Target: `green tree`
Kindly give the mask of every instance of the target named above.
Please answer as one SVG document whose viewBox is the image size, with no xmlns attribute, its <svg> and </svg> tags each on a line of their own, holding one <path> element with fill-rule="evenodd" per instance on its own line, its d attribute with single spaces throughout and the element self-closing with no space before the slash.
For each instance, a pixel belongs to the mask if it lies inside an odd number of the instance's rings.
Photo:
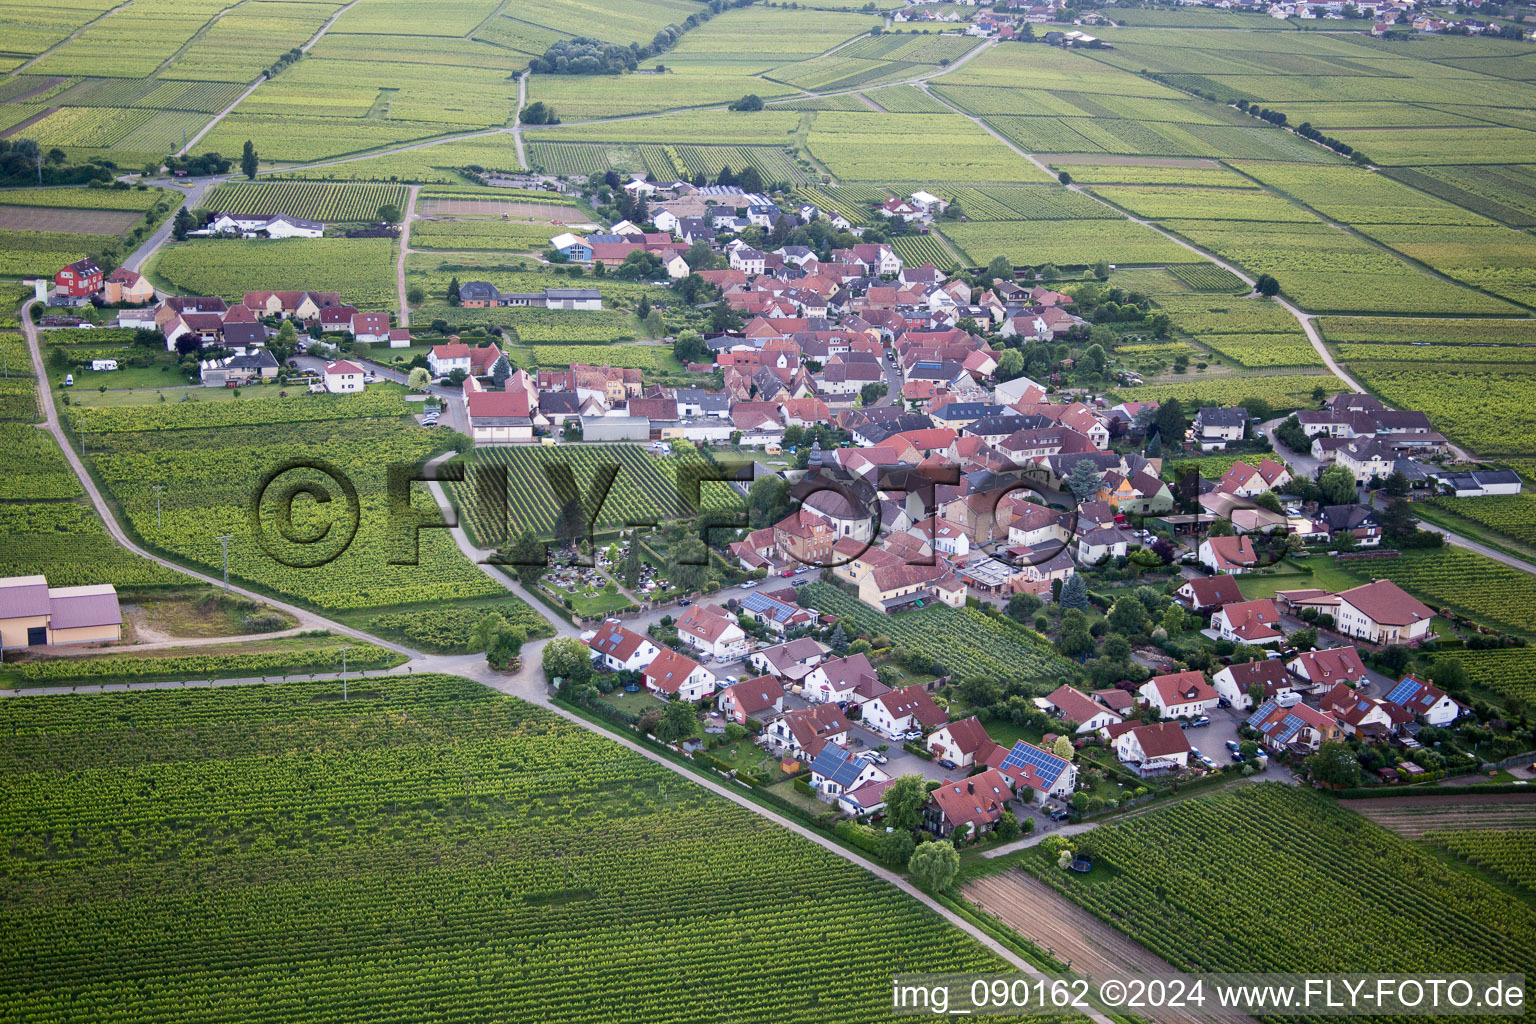
<svg viewBox="0 0 1536 1024">
<path fill-rule="evenodd" d="M 589 648 L 575 637 L 559 637 L 548 642 L 544 648 L 541 661 L 546 678 L 550 680 L 557 678 L 564 679 L 567 685 L 584 685 L 591 679 L 592 669 Z"/>
<path fill-rule="evenodd" d="M 424 367 L 415 367 L 409 372 L 407 384 L 408 388 L 413 391 L 424 393 L 430 390 L 431 378 L 429 371 Z"/>
<path fill-rule="evenodd" d="M 279 330 L 277 335 L 269 341 L 268 346 L 274 358 L 283 363 L 296 351 L 298 344 L 298 335 L 292 320 L 285 320 Z"/>
<path fill-rule="evenodd" d="M 1021 829 L 1018 819 L 1011 813 L 1005 811 L 1002 815 L 994 830 L 1000 841 L 1007 842 L 1017 838 L 1020 833 Z"/>
<path fill-rule="evenodd" d="M 702 589 L 706 575 L 708 553 L 704 544 L 697 536 L 689 534 L 672 545 L 667 566 L 668 577 L 672 586 L 684 594 Z"/>
<path fill-rule="evenodd" d="M 914 881 L 923 888 L 932 892 L 944 892 L 949 888 L 959 870 L 960 858 L 952 842 L 947 840 L 920 844 L 908 858 L 908 870 Z"/>
<path fill-rule="evenodd" d="M 1072 178 L 1069 172 L 1063 170 L 1058 173 L 1058 179 L 1061 184 L 1066 185 L 1070 185 L 1072 182 Z"/>
<path fill-rule="evenodd" d="M 1075 750 L 1071 741 L 1066 735 L 1058 736 L 1052 747 L 1052 752 L 1058 757 L 1069 762 L 1073 760 L 1075 756 Z"/>
<path fill-rule="evenodd" d="M 1175 450 L 1182 445 L 1187 427 L 1187 422 L 1181 402 L 1175 398 L 1162 403 L 1158 408 L 1155 421 L 1158 434 L 1162 439 L 1165 447 L 1171 446 Z"/>
<path fill-rule="evenodd" d="M 920 774 L 913 773 L 902 775 L 885 790 L 885 823 L 894 830 L 910 832 L 921 824 L 921 810 L 927 799 L 926 778 Z"/>
<path fill-rule="evenodd" d="M 507 624 L 496 630 L 486 650 L 487 662 L 494 669 L 501 671 L 511 671 L 517 667 L 521 650 L 527 640 L 526 631 L 523 627 Z"/>
<path fill-rule="evenodd" d="M 478 619 L 472 633 L 472 645 L 476 650 L 487 651 L 494 639 L 497 632 L 508 625 L 507 620 L 497 612 L 487 612 Z"/>
<path fill-rule="evenodd" d="M 1020 623 L 1029 623 L 1034 615 L 1043 605 L 1043 601 L 1033 594 L 1020 592 L 1010 596 L 1006 608 L 1006 614 L 1011 618 Z"/>
<path fill-rule="evenodd" d="M 985 272 L 987 277 L 995 280 L 1014 281 L 1014 269 L 1010 260 L 1005 256 L 1000 255 L 993 258 L 988 265 Z"/>
<path fill-rule="evenodd" d="M 242 171 L 249 180 L 255 180 L 259 167 L 259 155 L 251 140 L 246 140 L 244 144 L 241 161 Z"/>
<path fill-rule="evenodd" d="M 1146 609 L 1141 602 L 1132 597 L 1123 597 L 1115 601 L 1108 615 L 1109 628 L 1130 638 L 1143 637 L 1150 629 L 1150 620 Z"/>
<path fill-rule="evenodd" d="M 689 737 L 695 732 L 697 721 L 695 708 L 688 702 L 681 700 L 674 700 L 668 704 L 664 710 L 660 721 L 653 731 L 658 740 L 665 743 L 675 742 Z"/>
<path fill-rule="evenodd" d="M 1077 657 L 1091 652 L 1094 648 L 1094 641 L 1082 612 L 1070 607 L 1063 615 L 1057 639 L 1057 646 L 1061 653 L 1069 657 Z M 1064 588 L 1063 595 L 1063 603 L 1065 603 L 1066 592 Z"/>
<path fill-rule="evenodd" d="M 403 218 L 403 214 L 401 209 L 398 205 L 392 204 L 384 204 L 379 207 L 377 211 L 377 216 L 380 221 L 392 224 L 399 223 Z"/>
<path fill-rule="evenodd" d="M 999 356 L 995 376 L 1000 383 L 1013 380 L 1024 374 L 1025 362 L 1022 353 L 1015 349 L 1007 349 Z"/>
<path fill-rule="evenodd" d="M 651 309 L 649 313 L 644 319 L 644 327 L 647 334 L 650 338 L 659 338 L 665 335 L 666 329 L 664 321 L 659 310 Z"/>
<path fill-rule="evenodd" d="M 625 554 L 620 569 L 624 585 L 632 590 L 640 586 L 642 566 L 639 543 L 637 539 L 632 538 L 628 550 Z"/>
<path fill-rule="evenodd" d="M 1260 274 L 1256 280 L 1255 289 L 1260 294 L 1267 297 L 1272 297 L 1279 293 L 1280 289 L 1279 281 L 1271 275 L 1267 274 Z"/>
<path fill-rule="evenodd" d="M 446 293 L 446 300 L 449 306 L 456 307 L 461 304 L 460 285 L 458 277 L 452 277 Z"/>
<path fill-rule="evenodd" d="M 1060 604 L 1063 609 L 1075 609 L 1086 612 L 1088 605 L 1088 594 L 1086 580 L 1075 572 L 1063 585 L 1060 596 Z"/>
<path fill-rule="evenodd" d="M 1393 497 L 1402 497 L 1408 494 L 1410 487 L 1410 483 L 1405 473 L 1399 469 L 1394 469 L 1393 473 L 1388 476 L 1383 486 L 1387 494 Z"/>
<path fill-rule="evenodd" d="M 835 627 L 828 641 L 830 647 L 834 653 L 841 654 L 847 651 L 850 643 L 849 639 L 841 624 L 839 622 Z"/>
<path fill-rule="evenodd" d="M 511 543 L 503 563 L 513 570 L 524 587 L 530 589 L 534 588 L 545 571 L 547 558 L 545 546 L 531 529 L 524 529 Z"/>
<path fill-rule="evenodd" d="M 579 495 L 572 493 L 563 500 L 557 513 L 556 528 L 556 539 L 568 544 L 574 544 L 586 535 L 586 517 Z"/>
<path fill-rule="evenodd" d="M 1324 470 L 1317 481 L 1324 505 L 1341 505 L 1354 503 L 1357 496 L 1355 477 L 1349 469 L 1341 465 L 1333 465 Z"/>
<path fill-rule="evenodd" d="M 788 513 L 790 505 L 788 484 L 781 476 L 774 474 L 761 477 L 751 483 L 748 492 L 748 511 L 749 523 L 752 529 L 760 529 L 778 522 Z"/>
<path fill-rule="evenodd" d="M 1305 759 L 1305 768 L 1315 781 L 1332 789 L 1352 788 L 1359 784 L 1361 776 L 1360 764 L 1351 749 L 1345 742 L 1329 741 L 1322 744 L 1317 753 Z"/>
<path fill-rule="evenodd" d="M 877 848 L 879 857 L 884 863 L 897 867 L 905 866 L 916 845 L 910 831 L 896 830 L 885 834 L 880 838 Z"/>
<path fill-rule="evenodd" d="M 1066 481 L 1067 487 L 1080 502 L 1088 501 L 1099 489 L 1101 477 L 1093 461 L 1086 458 L 1081 458 L 1073 464 Z"/>
<path fill-rule="evenodd" d="M 1171 636 L 1175 636 L 1187 629 L 1187 616 L 1181 605 L 1171 604 L 1164 614 L 1161 623 L 1163 629 Z"/>
</svg>

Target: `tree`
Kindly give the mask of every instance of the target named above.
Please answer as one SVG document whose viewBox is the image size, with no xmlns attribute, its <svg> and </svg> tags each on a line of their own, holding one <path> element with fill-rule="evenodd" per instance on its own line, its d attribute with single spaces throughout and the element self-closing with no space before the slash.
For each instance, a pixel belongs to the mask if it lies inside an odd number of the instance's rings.
<svg viewBox="0 0 1536 1024">
<path fill-rule="evenodd" d="M 1014 272 L 1012 264 L 1006 256 L 998 255 L 991 260 L 986 269 L 986 274 L 990 279 L 1010 281 L 1014 280 Z"/>
<path fill-rule="evenodd" d="M 1058 757 L 1066 761 L 1072 761 L 1075 755 L 1075 751 L 1071 741 L 1067 736 L 1058 736 L 1052 747 L 1052 752 Z"/>
<path fill-rule="evenodd" d="M 269 341 L 269 349 L 274 358 L 283 363 L 297 350 L 298 342 L 297 332 L 292 320 L 285 320 L 279 330 L 278 334 Z"/>
<path fill-rule="evenodd" d="M 1063 170 L 1058 173 L 1058 179 L 1062 185 L 1070 185 L 1072 182 L 1072 178 L 1069 172 Z"/>
<path fill-rule="evenodd" d="M 847 650 L 849 646 L 849 640 L 846 633 L 843 629 L 842 624 L 838 622 L 829 638 L 828 643 L 834 653 L 841 654 Z"/>
<path fill-rule="evenodd" d="M 1158 408 L 1155 421 L 1158 436 L 1163 439 L 1164 446 L 1171 446 L 1175 449 L 1182 445 L 1187 427 L 1187 423 L 1181 401 L 1175 398 L 1162 403 Z"/>
<path fill-rule="evenodd" d="M 921 844 L 913 852 L 908 860 L 908 869 L 914 881 L 923 888 L 935 892 L 945 892 L 959 871 L 960 858 L 952 842 L 945 840 Z"/>
<path fill-rule="evenodd" d="M 1103 375 L 1107 366 L 1107 358 L 1104 348 L 1099 344 L 1092 344 L 1084 354 L 1084 358 L 1090 370 L 1096 374 Z M 1095 331 L 1099 328 L 1095 327 Z"/>
<path fill-rule="evenodd" d="M 244 144 L 241 161 L 242 171 L 249 180 L 255 180 L 259 166 L 259 157 L 252 140 L 247 140 Z"/>
<path fill-rule="evenodd" d="M 655 726 L 653 733 L 659 741 L 666 743 L 674 742 L 689 737 L 694 733 L 697 723 L 696 711 L 692 705 L 682 700 L 674 700 L 667 705 L 662 714 L 660 722 Z"/>
<path fill-rule="evenodd" d="M 748 165 L 737 174 L 737 187 L 747 193 L 759 193 L 763 191 L 764 185 L 760 174 L 754 166 Z"/>
<path fill-rule="evenodd" d="M 651 304 L 647 296 L 642 295 L 640 302 L 636 307 L 636 314 L 643 322 L 651 311 Z"/>
<path fill-rule="evenodd" d="M 1021 829 L 1018 819 L 1011 813 L 1004 812 L 994 830 L 997 837 L 1004 842 L 1011 841 L 1019 836 Z"/>
<path fill-rule="evenodd" d="M 1278 495 L 1271 491 L 1265 491 L 1256 496 L 1252 499 L 1255 505 L 1266 510 L 1276 513 L 1282 512 L 1282 506 Z"/>
<path fill-rule="evenodd" d="M 403 218 L 403 214 L 399 206 L 394 204 L 384 204 L 379 207 L 377 211 L 377 216 L 380 221 L 388 223 L 399 223 Z"/>
<path fill-rule="evenodd" d="M 1387 494 L 1393 497 L 1402 497 L 1407 495 L 1410 488 L 1410 483 L 1405 473 L 1399 469 L 1395 470 L 1388 476 L 1383 486 Z"/>
<path fill-rule="evenodd" d="M 872 406 L 887 393 L 887 385 L 882 382 L 871 382 L 862 386 L 860 390 L 860 400 L 864 407 Z"/>
<path fill-rule="evenodd" d="M 1025 362 L 1022 353 L 1015 349 L 1007 349 L 999 356 L 995 376 L 1000 383 L 1012 380 L 1024 374 Z"/>
<path fill-rule="evenodd" d="M 423 287 L 419 285 L 411 285 L 407 291 L 407 300 L 410 305 L 417 306 L 421 305 L 426 299 L 426 293 Z"/>
<path fill-rule="evenodd" d="M 1150 621 L 1145 606 L 1139 601 L 1131 597 L 1123 597 L 1115 601 L 1108 615 L 1109 628 L 1131 638 L 1145 635 L 1150 630 Z"/>
<path fill-rule="evenodd" d="M 1081 503 L 1087 501 L 1098 491 L 1100 484 L 1100 475 L 1093 461 L 1086 458 L 1082 458 L 1073 464 L 1066 481 L 1067 487 Z"/>
<path fill-rule="evenodd" d="M 1063 585 L 1060 597 L 1060 604 L 1062 608 L 1086 611 L 1088 604 L 1088 597 L 1086 580 L 1075 572 Z"/>
<path fill-rule="evenodd" d="M 1033 594 L 1020 592 L 1010 596 L 1006 608 L 1006 614 L 1011 618 L 1021 623 L 1029 623 L 1034 615 L 1043 605 L 1043 601 Z"/>
<path fill-rule="evenodd" d="M 1276 278 L 1268 274 L 1260 274 L 1256 280 L 1255 289 L 1262 295 L 1268 297 L 1272 297 L 1280 292 L 1280 286 Z"/>
<path fill-rule="evenodd" d="M 525 529 L 513 540 L 501 562 L 512 568 L 524 587 L 531 589 L 537 584 L 546 567 L 546 554 L 545 547 L 531 529 Z"/>
<path fill-rule="evenodd" d="M 572 684 L 583 685 L 589 681 L 592 673 L 591 650 L 576 637 L 559 637 L 548 642 L 544 648 L 541 661 L 546 678 L 550 680 L 557 678 L 564 680 L 566 685 Z"/>
<path fill-rule="evenodd" d="M 673 544 L 667 566 L 668 578 L 673 587 L 684 593 L 696 591 L 702 588 L 706 575 L 708 552 L 703 542 L 691 533 Z"/>
<path fill-rule="evenodd" d="M 920 774 L 913 773 L 902 775 L 885 790 L 885 823 L 895 830 L 908 832 L 917 828 L 921 821 L 921 809 L 927 799 L 926 778 Z"/>
<path fill-rule="evenodd" d="M 1355 477 L 1349 469 L 1341 465 L 1333 465 L 1324 470 L 1318 480 L 1318 487 L 1321 492 L 1323 505 L 1341 505 L 1354 503 L 1357 495 Z"/>
<path fill-rule="evenodd" d="M 1228 519 L 1216 519 L 1210 526 L 1207 531 L 1207 535 L 1211 537 L 1229 537 L 1235 535 L 1235 530 L 1232 522 Z"/>
<path fill-rule="evenodd" d="M 1171 604 L 1165 612 L 1161 622 L 1162 628 L 1171 636 L 1175 636 L 1187 629 L 1187 616 L 1181 605 Z"/>
<path fill-rule="evenodd" d="M 456 276 L 452 277 L 446 293 L 446 299 L 449 305 L 453 307 L 459 306 L 461 302 L 460 285 Z"/>
<path fill-rule="evenodd" d="M 761 529 L 778 522 L 787 514 L 790 504 L 788 484 L 781 476 L 774 474 L 761 477 L 751 484 L 748 491 L 748 511 L 749 523 L 752 529 Z"/>
<path fill-rule="evenodd" d="M 641 573 L 642 563 L 640 557 L 638 540 L 632 539 L 628 550 L 625 554 L 620 568 L 620 572 L 625 586 L 632 590 L 639 586 L 641 579 Z"/>
<path fill-rule="evenodd" d="M 665 334 L 665 325 L 659 310 L 653 308 L 644 319 L 644 326 L 647 333 L 651 338 L 659 338 Z"/>
<path fill-rule="evenodd" d="M 172 233 L 174 238 L 178 241 L 184 241 L 189 231 L 195 227 L 195 221 L 192 214 L 183 206 L 177 212 L 174 219 Z"/>
<path fill-rule="evenodd" d="M 526 628 L 509 624 L 504 624 L 495 630 L 486 649 L 487 662 L 494 669 L 501 671 L 511 671 L 517 667 L 521 650 L 527 640 Z"/>
<path fill-rule="evenodd" d="M 750 112 L 763 110 L 764 105 L 763 100 L 757 94 L 747 94 L 729 105 L 729 110 Z"/>
<path fill-rule="evenodd" d="M 1361 775 L 1360 765 L 1353 752 L 1345 742 L 1329 741 L 1322 744 L 1317 753 L 1307 758 L 1304 763 L 1307 771 L 1315 781 L 1332 789 L 1342 789 L 1351 788 L 1359 784 Z"/>
<path fill-rule="evenodd" d="M 564 543 L 574 544 L 586 535 L 585 513 L 579 494 L 571 493 L 561 502 L 556 521 L 556 538 Z"/>
<path fill-rule="evenodd" d="M 1069 657 L 1078 657 L 1090 653 L 1094 648 L 1094 642 L 1085 618 L 1079 609 L 1068 609 L 1063 615 L 1061 626 L 1058 633 L 1057 646 L 1061 653 Z M 1063 596 L 1065 601 L 1065 588 Z"/>
<path fill-rule="evenodd" d="M 542 101 L 534 101 L 522 110 L 519 114 L 519 121 L 523 124 L 529 125 L 548 124 L 558 124 L 559 120 L 553 107 L 546 104 Z"/>
</svg>

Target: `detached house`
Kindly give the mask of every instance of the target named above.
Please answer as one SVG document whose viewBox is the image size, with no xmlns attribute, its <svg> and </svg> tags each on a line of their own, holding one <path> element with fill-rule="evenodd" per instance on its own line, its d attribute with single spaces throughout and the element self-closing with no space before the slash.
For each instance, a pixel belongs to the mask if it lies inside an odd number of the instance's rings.
<svg viewBox="0 0 1536 1024">
<path fill-rule="evenodd" d="M 1078 775 L 1078 768 L 1068 760 L 1021 740 L 1006 752 L 998 745 L 991 748 L 985 762 L 1004 776 L 1015 793 L 1029 798 L 1030 802 L 1043 804 L 1049 796 L 1064 800 L 1070 798 L 1075 789 Z"/>
<path fill-rule="evenodd" d="M 976 836 L 992 829 L 1000 821 L 1014 795 L 1008 779 L 996 769 L 990 769 L 968 779 L 943 785 L 933 791 L 926 809 L 926 818 L 932 830 L 940 836 Z"/>
<path fill-rule="evenodd" d="M 1343 647 L 1305 652 L 1290 661 L 1287 665 L 1288 670 L 1300 680 L 1304 680 L 1315 693 L 1339 684 L 1357 687 L 1368 681 L 1368 673 L 1355 647 Z"/>
<path fill-rule="evenodd" d="M 1189 603 L 1190 608 L 1194 611 L 1203 613 L 1230 603 L 1243 601 L 1242 595 L 1235 580 L 1224 574 L 1211 577 L 1196 577 L 1185 581 L 1177 590 L 1176 596 Z"/>
<path fill-rule="evenodd" d="M 1113 739 L 1112 746 L 1119 760 L 1144 777 L 1158 775 L 1186 768 L 1191 748 L 1185 732 L 1177 723 L 1165 722 L 1135 728 L 1122 732 Z"/>
<path fill-rule="evenodd" d="M 1275 700 L 1267 700 L 1247 720 L 1248 725 L 1260 732 L 1264 746 L 1277 751 L 1292 751 L 1315 752 L 1323 742 L 1337 740 L 1342 732 L 1333 716 L 1302 703 L 1297 703 L 1290 707 L 1283 707 Z"/>
<path fill-rule="evenodd" d="M 1225 449 L 1227 443 L 1243 439 L 1249 420 L 1248 411 L 1244 408 L 1201 407 L 1198 411 L 1193 423 L 1194 437 L 1204 451 Z"/>
<path fill-rule="evenodd" d="M 839 797 L 868 783 L 889 781 L 890 776 L 871 760 L 855 756 L 840 745 L 827 743 L 811 762 L 811 785 L 816 792 L 828 797 Z"/>
<path fill-rule="evenodd" d="M 1221 536 L 1204 538 L 1198 550 L 1199 561 L 1216 573 L 1235 574 L 1247 572 L 1257 567 L 1258 559 L 1249 536 Z"/>
<path fill-rule="evenodd" d="M 1339 603 L 1336 618 L 1336 627 L 1339 632 L 1377 644 L 1418 643 L 1428 637 L 1433 611 L 1390 580 L 1380 580 L 1336 594 Z"/>
<path fill-rule="evenodd" d="M 85 258 L 65 266 L 57 272 L 54 278 L 56 297 L 63 305 L 80 305 L 81 301 L 96 293 L 103 285 L 103 272 L 93 260 Z"/>
<path fill-rule="evenodd" d="M 1165 718 L 1192 717 L 1206 714 L 1217 705 L 1218 695 L 1200 671 L 1185 671 L 1155 676 L 1142 685 L 1138 693 L 1152 708 Z"/>
<path fill-rule="evenodd" d="M 1462 706 L 1437 687 L 1411 676 L 1406 676 L 1384 696 L 1384 702 L 1401 708 L 1430 726 L 1445 726 L 1451 724 L 1462 712 Z"/>
<path fill-rule="evenodd" d="M 1212 684 L 1219 697 L 1226 700 L 1234 709 L 1245 710 L 1255 705 L 1250 692 L 1254 687 L 1263 687 L 1260 702 L 1295 690 L 1296 682 L 1278 659 L 1263 659 L 1223 667 L 1212 676 Z"/>
<path fill-rule="evenodd" d="M 890 691 L 865 703 L 862 709 L 862 720 L 872 729 L 894 740 L 900 740 L 912 731 L 925 732 L 948 722 L 948 715 L 934 703 L 933 699 L 921 685 L 912 685 L 899 689 Z"/>
<path fill-rule="evenodd" d="M 1285 637 L 1280 628 L 1280 616 L 1272 601 L 1268 598 L 1249 601 L 1244 601 L 1226 605 L 1211 616 L 1211 628 L 1219 630 L 1221 638 L 1232 642 L 1261 646 L 1280 643 Z"/>
<path fill-rule="evenodd" d="M 927 736 L 925 746 L 936 759 L 949 761 L 960 767 L 969 767 L 975 764 L 987 763 L 990 753 L 1001 749 L 990 737 L 977 717 L 971 717 L 942 725 Z"/>
<path fill-rule="evenodd" d="M 660 649 L 647 638 L 624 627 L 615 619 L 608 619 L 586 643 L 601 664 L 614 671 L 638 671 L 650 663 L 660 653 Z"/>
<path fill-rule="evenodd" d="M 863 703 L 888 692 L 890 688 L 879 682 L 876 671 L 863 653 L 824 662 L 816 667 L 807 676 L 801 695 L 807 700 L 816 703 Z"/>
<path fill-rule="evenodd" d="M 714 692 L 715 677 L 692 659 L 669 649 L 663 649 L 642 671 L 643 683 L 648 690 L 663 698 L 690 701 L 698 701 Z"/>
<path fill-rule="evenodd" d="M 850 725 L 840 709 L 834 705 L 818 705 L 787 712 L 772 722 L 767 730 L 768 742 L 786 755 L 805 759 L 814 758 L 828 744 L 845 745 Z"/>
<path fill-rule="evenodd" d="M 687 612 L 676 624 L 679 637 L 685 644 L 712 657 L 727 660 L 744 656 L 749 649 L 743 630 L 726 611 L 717 606 L 697 604 L 690 607 Z"/>
<path fill-rule="evenodd" d="M 329 393 L 350 393 L 363 391 L 365 387 L 363 370 L 351 362 L 345 361 L 338 361 L 327 364 L 324 370 L 323 381 L 325 391 Z"/>
<path fill-rule="evenodd" d="M 728 719 L 745 726 L 749 718 L 761 719 L 782 710 L 785 693 L 781 684 L 773 677 L 764 675 L 726 687 L 717 694 L 717 709 Z"/>
<path fill-rule="evenodd" d="M 1122 716 L 1069 686 L 1063 685 L 1042 699 L 1056 712 L 1058 717 L 1076 725 L 1075 732 L 1080 734 L 1096 732 L 1100 729 L 1123 721 Z"/>
</svg>

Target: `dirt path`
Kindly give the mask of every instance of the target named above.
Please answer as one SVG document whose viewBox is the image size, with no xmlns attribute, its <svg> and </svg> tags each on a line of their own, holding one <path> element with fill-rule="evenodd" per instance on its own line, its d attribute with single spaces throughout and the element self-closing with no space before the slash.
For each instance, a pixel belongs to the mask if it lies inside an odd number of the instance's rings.
<svg viewBox="0 0 1536 1024">
<path fill-rule="evenodd" d="M 529 166 L 526 158 L 524 143 L 521 131 L 520 114 L 526 104 L 528 73 L 524 72 L 519 78 L 516 110 L 513 115 L 512 134 L 520 169 L 527 170 Z"/>
<path fill-rule="evenodd" d="M 409 245 L 412 222 L 415 218 L 415 213 L 421 186 L 412 184 L 409 189 L 408 203 L 404 212 L 398 244 L 397 272 L 397 293 L 399 309 L 398 325 L 403 328 L 409 326 L 410 309 L 407 297 L 406 270 L 406 257 L 411 252 Z"/>
</svg>

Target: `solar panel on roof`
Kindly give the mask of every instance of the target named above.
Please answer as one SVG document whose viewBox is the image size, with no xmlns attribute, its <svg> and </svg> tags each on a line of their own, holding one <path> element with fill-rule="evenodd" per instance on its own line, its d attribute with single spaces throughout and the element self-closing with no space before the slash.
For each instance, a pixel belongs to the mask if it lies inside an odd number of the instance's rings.
<svg viewBox="0 0 1536 1024">
<path fill-rule="evenodd" d="M 1300 731 L 1304 724 L 1300 718 L 1293 714 L 1285 716 L 1287 717 L 1281 721 L 1280 731 L 1284 739 L 1288 739 Z"/>
<path fill-rule="evenodd" d="M 1067 764 L 1064 760 L 1019 741 L 1004 759 L 1001 768 L 1006 769 L 1019 769 L 1027 766 L 1032 768 L 1049 783 L 1053 783 Z"/>
<path fill-rule="evenodd" d="M 1402 704 L 1412 696 L 1419 688 L 1418 681 L 1409 678 L 1401 681 L 1390 691 L 1385 699 L 1392 703 Z"/>
</svg>

